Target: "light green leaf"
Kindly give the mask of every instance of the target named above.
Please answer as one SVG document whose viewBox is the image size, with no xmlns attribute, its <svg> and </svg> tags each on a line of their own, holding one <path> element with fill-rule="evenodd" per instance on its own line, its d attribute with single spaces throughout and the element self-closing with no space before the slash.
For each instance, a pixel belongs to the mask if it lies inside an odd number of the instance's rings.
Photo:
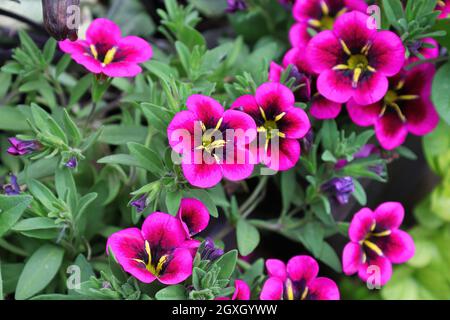
<svg viewBox="0 0 450 320">
<path fill-rule="evenodd" d="M 237 224 L 237 244 L 239 251 L 242 256 L 246 256 L 253 252 L 258 245 L 260 240 L 260 235 L 258 229 L 243 219 L 240 219 Z"/>
<path fill-rule="evenodd" d="M 184 286 L 182 285 L 172 285 L 174 286 L 169 286 L 161 290 L 156 293 L 155 298 L 158 300 L 186 300 L 187 298 L 187 292 Z"/>
<path fill-rule="evenodd" d="M 450 124 L 450 63 L 447 63 L 440 68 L 437 72 L 434 78 L 432 88 L 432 99 L 437 111 L 443 120 L 448 124 Z"/>
<path fill-rule="evenodd" d="M 137 143 L 131 142 L 127 144 L 131 154 L 140 164 L 144 168 L 149 171 L 158 176 L 162 176 L 164 172 L 164 166 L 159 156 L 153 151 L 147 147 Z"/>
<path fill-rule="evenodd" d="M 0 195 L 0 238 L 18 221 L 25 210 L 30 204 L 33 198 L 29 196 L 10 196 Z"/>
</svg>

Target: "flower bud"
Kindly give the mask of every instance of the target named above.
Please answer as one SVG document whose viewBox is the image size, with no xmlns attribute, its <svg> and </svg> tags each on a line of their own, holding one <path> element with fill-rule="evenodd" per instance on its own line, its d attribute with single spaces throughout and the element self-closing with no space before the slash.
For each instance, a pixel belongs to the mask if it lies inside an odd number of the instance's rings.
<svg viewBox="0 0 450 320">
<path fill-rule="evenodd" d="M 42 0 L 43 13 L 44 21 L 44 25 L 48 33 L 57 40 L 61 41 L 62 40 L 69 39 L 74 42 L 78 37 L 77 33 L 79 25 L 80 12 L 79 8 L 80 0 Z"/>
<path fill-rule="evenodd" d="M 337 178 L 334 178 L 323 184 L 321 187 L 322 192 L 326 193 L 332 197 L 338 204 L 342 205 L 348 203 L 350 195 L 355 191 L 354 185 L 352 177 L 341 177 Z"/>
</svg>

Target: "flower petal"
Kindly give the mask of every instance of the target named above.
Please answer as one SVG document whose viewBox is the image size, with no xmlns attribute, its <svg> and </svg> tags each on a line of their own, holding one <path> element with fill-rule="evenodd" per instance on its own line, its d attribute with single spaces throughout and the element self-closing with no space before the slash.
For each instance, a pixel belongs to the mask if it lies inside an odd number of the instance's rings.
<svg viewBox="0 0 450 320">
<path fill-rule="evenodd" d="M 377 243 L 385 256 L 393 263 L 399 264 L 404 263 L 409 260 L 414 256 L 415 251 L 415 247 L 414 242 L 411 236 L 407 233 L 401 230 L 394 230 L 389 236 L 385 237 L 381 237 Z"/>
<path fill-rule="evenodd" d="M 162 283 L 167 285 L 171 285 L 180 283 L 187 279 L 192 273 L 193 263 L 193 258 L 189 250 L 181 248 L 182 249 L 177 249 L 173 252 L 171 260 L 168 262 L 167 266 L 160 277 L 157 279 Z"/>
<path fill-rule="evenodd" d="M 278 123 L 278 127 L 281 132 L 285 134 L 287 139 L 298 139 L 302 138 L 307 134 L 311 127 L 309 119 L 305 111 L 301 109 L 296 107 L 292 107 L 287 110 L 284 116 Z"/>
<path fill-rule="evenodd" d="M 351 275 L 357 273 L 362 262 L 363 252 L 361 247 L 358 243 L 354 242 L 349 242 L 344 248 L 342 256 L 342 262 L 343 270 L 346 275 Z"/>
<path fill-rule="evenodd" d="M 88 55 L 82 55 L 74 54 L 73 56 L 72 54 L 72 59 L 77 62 L 77 63 L 82 65 L 89 71 L 93 73 L 98 74 L 103 72 L 103 68 L 100 62 L 93 57 Z"/>
<path fill-rule="evenodd" d="M 265 83 L 256 89 L 255 99 L 258 105 L 266 112 L 266 116 L 269 118 L 275 117 L 285 111 L 285 109 L 288 109 L 294 106 L 295 102 L 294 94 L 292 92 L 289 88 L 281 84 L 277 83 Z"/>
<path fill-rule="evenodd" d="M 385 202 L 378 206 L 375 210 L 373 214 L 376 222 L 377 228 L 380 231 L 397 229 L 401 225 L 404 218 L 404 209 L 401 203 L 397 202 Z"/>
<path fill-rule="evenodd" d="M 376 29 L 369 29 L 367 22 L 369 18 L 366 14 L 358 11 L 351 11 L 353 12 L 346 13 L 342 15 L 337 19 L 334 24 L 333 31 L 337 38 L 343 40 L 352 53 L 359 52 L 377 33 Z"/>
<path fill-rule="evenodd" d="M 89 43 L 94 44 L 102 44 L 108 46 L 106 47 L 111 47 L 117 44 L 121 37 L 121 31 L 118 25 L 112 21 L 104 18 L 101 18 L 93 20 L 86 32 L 86 38 Z"/>
<path fill-rule="evenodd" d="M 308 24 L 304 22 L 300 23 L 297 23 L 293 25 L 290 29 L 289 34 L 289 38 L 291 45 L 295 48 L 306 48 L 309 42 L 312 38 L 308 31 Z"/>
<path fill-rule="evenodd" d="M 400 38 L 394 33 L 390 31 L 382 31 L 377 33 L 372 41 L 372 45 L 369 51 L 369 64 L 379 72 L 387 76 L 392 76 L 398 73 L 403 67 L 405 60 L 405 48 Z"/>
<path fill-rule="evenodd" d="M 235 284 L 234 282 L 235 287 L 235 291 L 232 297 L 232 300 L 250 300 L 251 293 L 250 288 L 246 282 L 242 280 L 235 280 Z"/>
<path fill-rule="evenodd" d="M 349 229 L 349 236 L 352 242 L 358 242 L 365 239 L 366 236 L 370 231 L 372 227 L 375 222 L 374 214 L 371 210 L 367 208 L 363 208 L 354 215 L 351 221 Z"/>
<path fill-rule="evenodd" d="M 280 260 L 276 259 L 267 259 L 265 264 L 269 277 L 274 277 L 278 278 L 284 282 L 287 276 L 286 271 L 286 266 L 284 262 Z"/>
<path fill-rule="evenodd" d="M 109 237 L 107 243 L 107 250 L 110 249 L 118 263 L 122 266 L 124 270 L 139 280 L 145 283 L 150 283 L 155 280 L 155 276 L 150 273 L 145 267 L 145 265 L 132 259 L 139 259 L 145 250 L 145 241 L 141 232 L 138 228 L 129 228 L 116 232 Z"/>
<path fill-rule="evenodd" d="M 346 76 L 340 71 L 326 70 L 321 73 L 318 78 L 317 83 L 317 88 L 320 94 L 329 100 L 338 103 L 344 103 L 348 101 L 353 96 L 354 92 L 350 78 Z"/>
<path fill-rule="evenodd" d="M 307 299 L 320 300 L 340 300 L 340 295 L 339 290 L 335 282 L 328 278 L 320 277 L 313 280 L 308 286 L 309 291 Z"/>
<path fill-rule="evenodd" d="M 196 114 L 197 118 L 203 122 L 207 128 L 215 128 L 220 118 L 223 116 L 224 110 L 223 106 L 217 101 L 210 97 L 198 94 L 194 94 L 187 99 L 186 104 L 188 109 Z"/>
<path fill-rule="evenodd" d="M 195 147 L 194 142 L 195 125 L 198 120 L 196 115 L 190 111 L 184 110 L 177 113 L 172 120 L 169 125 L 167 129 L 167 134 L 170 146 L 174 149 L 173 150 L 179 153 L 187 152 L 191 152 L 194 147 Z M 201 127 L 199 127 L 199 132 L 201 132 Z"/>
<path fill-rule="evenodd" d="M 288 261 L 287 268 L 287 273 L 289 278 L 294 281 L 299 281 L 304 280 L 307 285 L 314 279 L 318 276 L 319 266 L 315 259 L 309 256 L 303 256 L 296 256 L 292 258 Z"/>
<path fill-rule="evenodd" d="M 167 250 L 169 251 L 183 244 L 186 238 L 185 232 L 179 220 L 173 216 L 165 213 L 155 212 L 146 218 L 142 226 L 142 234 L 144 239 L 148 241 L 152 250 L 156 250 L 163 251 Z"/>
<path fill-rule="evenodd" d="M 261 291 L 260 298 L 260 300 L 281 300 L 283 295 L 283 283 L 279 278 L 271 277 L 270 278 L 266 280 Z"/>
<path fill-rule="evenodd" d="M 392 265 L 388 258 L 381 256 L 376 256 L 360 266 L 358 274 L 360 279 L 373 285 L 374 286 L 378 285 L 381 286 L 385 285 L 390 279 L 392 275 Z"/>
<path fill-rule="evenodd" d="M 183 173 L 188 182 L 192 185 L 197 187 L 204 188 L 209 188 L 214 186 L 218 184 L 221 180 L 223 176 L 222 170 L 220 165 L 214 162 L 212 163 L 206 163 L 203 158 L 198 165 L 194 153 L 192 153 L 189 161 L 183 160 L 182 167 Z"/>
<path fill-rule="evenodd" d="M 369 76 L 363 78 L 358 84 L 357 88 L 353 94 L 353 98 L 355 102 L 361 105 L 369 105 L 375 103 L 379 101 L 384 97 L 388 90 L 389 84 L 387 77 L 377 71 Z"/>
<path fill-rule="evenodd" d="M 382 116 L 379 120 L 375 122 L 375 130 L 376 136 L 382 147 L 387 150 L 391 150 L 403 144 L 406 139 L 408 133 L 406 125 L 402 122 L 398 115 L 393 112 L 389 112 Z"/>
<path fill-rule="evenodd" d="M 226 148 L 227 155 L 221 165 L 223 176 L 229 180 L 234 181 L 239 181 L 243 180 L 247 178 L 252 174 L 254 167 L 254 162 L 248 150 L 244 148 L 235 145 L 232 151 L 230 148 Z M 231 152 L 234 152 L 234 157 L 231 156 Z"/>
<path fill-rule="evenodd" d="M 59 41 L 59 48 L 65 53 L 72 55 L 76 54 L 79 55 L 83 55 L 87 53 L 89 54 L 90 53 L 89 48 L 89 44 L 84 40 L 78 40 L 73 42 L 69 40 L 65 40 L 63 41 Z"/>
<path fill-rule="evenodd" d="M 187 232 L 187 237 L 193 236 L 199 233 L 205 229 L 209 225 L 210 216 L 209 212 L 206 206 L 200 201 L 196 199 L 190 198 L 185 198 L 181 200 L 181 201 L 179 210 L 177 216 L 179 218 Z"/>
<path fill-rule="evenodd" d="M 339 57 L 342 55 L 343 51 L 342 47 L 338 39 L 335 34 L 331 31 L 323 31 L 312 38 L 308 45 L 306 49 L 307 59 L 309 64 L 314 72 L 319 73 L 330 69 L 339 64 Z"/>
<path fill-rule="evenodd" d="M 317 96 L 313 97 L 310 112 L 313 117 L 320 120 L 333 119 L 337 117 L 341 111 L 342 107 L 340 103 L 333 102 L 318 94 Z"/>
<path fill-rule="evenodd" d="M 148 60 L 152 57 L 153 53 L 152 48 L 148 42 L 141 38 L 134 36 L 128 36 L 121 39 L 118 43 L 119 50 L 117 52 L 115 56 L 115 61 L 125 61 L 129 62 L 140 63 L 144 62 Z"/>
<path fill-rule="evenodd" d="M 301 153 L 300 144 L 298 140 L 294 139 L 286 139 L 280 138 L 277 145 L 273 143 L 274 139 L 272 139 L 270 143 L 266 154 L 265 150 L 263 146 L 258 149 L 258 155 L 261 162 L 271 169 L 277 171 L 283 171 L 288 170 L 295 166 L 299 159 Z"/>
<path fill-rule="evenodd" d="M 250 144 L 256 138 L 257 134 L 256 126 L 255 122 L 251 116 L 241 111 L 235 110 L 226 110 L 223 115 L 223 120 L 222 124 L 221 129 L 226 131 L 226 140 L 229 141 L 233 140 L 240 145 Z"/>
<path fill-rule="evenodd" d="M 356 124 L 360 126 L 370 126 L 375 124 L 378 119 L 382 109 L 382 105 L 379 103 L 363 106 L 358 104 L 352 99 L 350 99 L 346 106 L 347 106 L 347 110 L 352 121 Z"/>
<path fill-rule="evenodd" d="M 103 68 L 102 72 L 106 75 L 110 77 L 134 77 L 142 72 L 142 68 L 138 65 L 135 63 L 124 61 L 122 62 L 114 62 L 109 64 L 104 67 Z"/>
<path fill-rule="evenodd" d="M 269 80 L 273 82 L 280 82 L 282 72 L 284 71 L 283 67 L 272 61 L 270 64 L 269 73 Z"/>
</svg>

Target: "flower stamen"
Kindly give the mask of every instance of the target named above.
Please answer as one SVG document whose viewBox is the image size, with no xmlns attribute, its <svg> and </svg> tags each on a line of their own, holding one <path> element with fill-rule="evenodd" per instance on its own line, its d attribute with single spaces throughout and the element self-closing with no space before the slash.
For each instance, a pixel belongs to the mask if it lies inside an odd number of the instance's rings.
<svg viewBox="0 0 450 320">
<path fill-rule="evenodd" d="M 363 243 L 366 246 L 377 254 L 377 255 L 382 256 L 383 256 L 383 253 L 381 249 L 374 243 L 368 240 L 364 240 Z"/>
<path fill-rule="evenodd" d="M 102 66 L 105 66 L 113 62 L 115 56 L 117 52 L 117 47 L 114 47 L 107 51 L 107 52 L 104 59 Z"/>
<path fill-rule="evenodd" d="M 91 44 L 90 46 L 90 50 L 93 56 L 97 61 L 98 59 L 98 53 L 95 45 Z"/>
<path fill-rule="evenodd" d="M 340 43 L 345 53 L 350 56 L 352 55 L 352 53 L 344 41 L 341 38 Z"/>
</svg>

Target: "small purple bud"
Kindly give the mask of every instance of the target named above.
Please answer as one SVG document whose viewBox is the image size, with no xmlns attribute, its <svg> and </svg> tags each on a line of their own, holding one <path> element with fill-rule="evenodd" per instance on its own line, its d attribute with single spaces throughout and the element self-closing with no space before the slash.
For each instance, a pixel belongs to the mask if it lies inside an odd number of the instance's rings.
<svg viewBox="0 0 450 320">
<path fill-rule="evenodd" d="M 225 253 L 222 249 L 215 247 L 213 240 L 210 238 L 206 238 L 204 248 L 201 253 L 201 256 L 202 260 L 206 260 L 213 261 L 217 259 L 223 255 Z"/>
<path fill-rule="evenodd" d="M 225 10 L 229 13 L 234 13 L 238 11 L 243 11 L 247 9 L 247 5 L 245 1 L 246 0 L 227 0 L 228 6 L 229 7 Z"/>
<path fill-rule="evenodd" d="M 109 289 L 113 287 L 111 285 L 110 282 L 106 281 L 103 281 L 102 284 L 102 288 L 105 289 Z"/>
<path fill-rule="evenodd" d="M 352 177 L 340 177 L 338 178 L 334 178 L 323 184 L 321 187 L 322 192 L 326 193 L 330 196 L 334 198 L 338 203 L 342 205 L 348 203 L 350 196 L 354 191 L 354 185 Z"/>
<path fill-rule="evenodd" d="M 140 213 L 144 211 L 147 205 L 146 203 L 147 197 L 146 195 L 141 196 L 143 197 L 138 198 L 138 199 L 131 202 L 131 206 L 135 207 L 138 213 Z"/>
<path fill-rule="evenodd" d="M 72 157 L 66 162 L 65 166 L 72 169 L 76 168 L 78 164 L 77 159 L 76 157 Z"/>
<path fill-rule="evenodd" d="M 11 174 L 10 177 L 10 184 L 6 184 L 2 186 L 3 189 L 5 194 L 9 196 L 19 195 L 21 191 L 20 187 L 17 182 L 17 178 L 15 175 Z"/>
<path fill-rule="evenodd" d="M 312 129 L 310 129 L 307 133 L 301 140 L 301 145 L 302 151 L 306 152 L 307 153 L 309 152 L 314 142 L 314 133 Z"/>
<path fill-rule="evenodd" d="M 294 4 L 295 0 L 278 0 L 281 5 L 286 9 L 289 10 L 291 9 L 293 4 Z"/>
<path fill-rule="evenodd" d="M 38 141 L 34 140 L 22 140 L 12 137 L 8 139 L 8 140 L 11 145 L 12 146 L 8 148 L 7 152 L 12 155 L 16 156 L 20 156 L 32 153 L 40 148 L 40 145 Z"/>
</svg>

